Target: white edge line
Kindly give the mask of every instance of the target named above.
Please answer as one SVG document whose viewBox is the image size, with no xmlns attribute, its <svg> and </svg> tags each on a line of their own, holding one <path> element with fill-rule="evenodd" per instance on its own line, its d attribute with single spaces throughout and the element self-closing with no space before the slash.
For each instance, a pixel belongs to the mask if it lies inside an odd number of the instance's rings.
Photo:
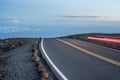
<svg viewBox="0 0 120 80">
<path fill-rule="evenodd" d="M 41 44 L 41 48 L 45 56 L 51 65 L 54 69 L 55 71 L 56 69 L 56 71 L 63 80 L 68 80 L 68 79 L 56 66 L 48 56 L 43 46 L 43 39 L 42 37 Z"/>
</svg>

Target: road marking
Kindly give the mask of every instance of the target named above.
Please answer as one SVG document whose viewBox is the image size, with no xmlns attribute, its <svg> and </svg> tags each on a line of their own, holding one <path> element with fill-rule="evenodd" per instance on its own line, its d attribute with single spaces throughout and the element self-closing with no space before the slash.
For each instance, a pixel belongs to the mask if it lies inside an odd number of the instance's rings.
<svg viewBox="0 0 120 80">
<path fill-rule="evenodd" d="M 120 50 L 114 49 L 107 47 L 99 45 L 92 43 L 85 41 L 79 40 L 79 41 L 87 43 L 93 45 L 103 48 L 115 51 L 120 53 Z M 77 41 L 78 41 L 78 40 L 77 39 Z"/>
<path fill-rule="evenodd" d="M 111 50 L 118 52 L 120 52 L 120 50 L 114 49 L 107 47 L 99 45 L 92 43 L 90 43 L 85 41 L 81 41 L 84 42 L 88 43 L 89 44 L 95 45 L 99 47 L 105 48 Z"/>
<path fill-rule="evenodd" d="M 41 41 L 41 47 L 44 54 L 47 59 L 54 69 L 54 71 L 55 69 L 57 73 L 61 76 L 62 80 L 68 80 L 68 79 L 56 66 L 49 57 L 46 52 L 43 46 L 43 38 Z"/>
<path fill-rule="evenodd" d="M 105 61 L 111 63 L 115 65 L 120 66 L 120 62 L 118 62 L 114 60 L 110 59 L 106 57 L 104 57 L 95 53 L 84 49 L 80 47 L 66 41 L 60 39 L 56 39 L 59 41 L 72 47 L 77 49 L 90 55 Z"/>
</svg>

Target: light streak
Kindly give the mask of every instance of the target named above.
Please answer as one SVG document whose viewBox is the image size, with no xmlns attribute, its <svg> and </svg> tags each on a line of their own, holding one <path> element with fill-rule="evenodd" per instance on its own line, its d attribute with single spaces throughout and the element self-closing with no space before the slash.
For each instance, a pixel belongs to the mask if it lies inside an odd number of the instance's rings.
<svg viewBox="0 0 120 80">
<path fill-rule="evenodd" d="M 120 43 L 120 39 L 109 38 L 103 37 L 104 38 L 92 37 L 88 37 L 88 39 L 95 40 L 103 41 L 110 42 Z"/>
</svg>

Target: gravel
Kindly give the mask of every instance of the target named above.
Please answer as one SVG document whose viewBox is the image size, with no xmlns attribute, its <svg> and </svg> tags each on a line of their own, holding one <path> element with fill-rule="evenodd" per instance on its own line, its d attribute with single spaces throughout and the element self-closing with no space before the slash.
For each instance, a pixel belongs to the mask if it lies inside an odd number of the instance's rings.
<svg viewBox="0 0 120 80">
<path fill-rule="evenodd" d="M 32 60 L 32 53 L 33 55 L 32 51 L 32 47 L 33 43 L 35 40 L 36 39 L 27 39 L 26 43 L 20 47 L 12 50 L 8 52 L 7 53 L 8 56 L 10 56 L 8 60 L 8 63 L 6 67 L 7 71 L 9 75 L 9 77 L 8 75 L 6 79 L 3 80 L 39 80 L 40 76 L 39 78 L 39 73 L 37 71 L 37 67 L 36 69 L 35 64 Z"/>
</svg>

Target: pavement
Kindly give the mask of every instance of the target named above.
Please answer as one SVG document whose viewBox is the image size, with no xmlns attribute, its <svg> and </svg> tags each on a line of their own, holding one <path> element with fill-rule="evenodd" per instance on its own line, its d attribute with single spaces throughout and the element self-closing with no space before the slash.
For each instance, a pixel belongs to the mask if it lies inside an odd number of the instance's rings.
<svg viewBox="0 0 120 80">
<path fill-rule="evenodd" d="M 44 58 L 48 59 L 48 58 L 50 59 L 46 62 L 51 61 L 50 65 L 52 62 L 51 68 L 56 68 L 51 70 L 57 70 L 52 72 L 56 72 L 57 76 L 59 80 L 120 80 L 120 52 L 119 50 L 115 50 L 110 48 L 105 48 L 107 47 L 100 46 L 90 43 L 78 40 L 71 39 L 65 38 L 61 38 L 63 39 L 43 39 L 43 41 L 41 47 L 43 47 L 44 50 L 43 52 Z M 46 55 L 44 55 L 44 51 L 46 53 Z M 53 65 L 55 66 L 52 67 L 52 66 Z M 46 56 L 47 54 L 47 57 Z"/>
</svg>

